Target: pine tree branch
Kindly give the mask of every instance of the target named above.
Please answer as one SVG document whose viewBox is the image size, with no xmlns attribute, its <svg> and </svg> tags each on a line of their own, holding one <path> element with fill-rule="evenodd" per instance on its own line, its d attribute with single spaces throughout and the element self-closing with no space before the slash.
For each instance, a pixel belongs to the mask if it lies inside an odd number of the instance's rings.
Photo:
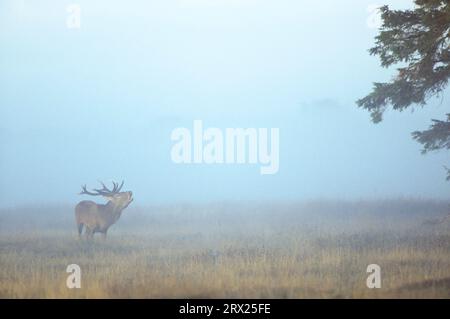
<svg viewBox="0 0 450 319">
<path fill-rule="evenodd" d="M 416 131 L 412 133 L 413 138 L 423 145 L 422 153 L 426 153 L 431 151 L 435 151 L 441 149 L 450 149 L 450 114 L 447 114 L 447 119 L 444 121 L 434 119 L 431 121 L 434 123 L 430 126 L 428 130 L 422 131 Z"/>
</svg>

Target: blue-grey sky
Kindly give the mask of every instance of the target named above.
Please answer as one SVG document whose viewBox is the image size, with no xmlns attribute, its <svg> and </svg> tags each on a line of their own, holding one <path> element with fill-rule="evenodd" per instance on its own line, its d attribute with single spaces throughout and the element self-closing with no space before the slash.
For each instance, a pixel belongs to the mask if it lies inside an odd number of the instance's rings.
<svg viewBox="0 0 450 319">
<path fill-rule="evenodd" d="M 370 9 L 374 1 L 225 0 L 106 1 L 0 0 L 0 198 L 2 205 L 54 202 L 76 202 L 81 183 L 96 186 L 97 180 L 125 179 L 125 188 L 133 190 L 138 204 L 184 201 L 337 198 L 346 199 L 409 196 L 449 198 L 450 185 L 444 179 L 443 165 L 448 164 L 448 152 L 420 155 L 420 145 L 411 139 L 411 131 L 428 128 L 431 118 L 443 118 L 450 98 L 447 93 L 424 108 L 400 113 L 388 111 L 383 122 L 377 125 L 372 124 L 368 113 L 356 107 L 355 100 L 370 92 L 373 81 L 389 81 L 394 71 L 380 68 L 378 59 L 367 54 L 377 30 L 372 27 Z M 201 119 L 205 127 L 232 128 L 237 127 L 280 128 L 280 169 L 276 175 L 259 175 L 259 165 L 175 165 L 170 158 L 172 129 L 179 127 L 191 128 L 195 119 Z M 81 11 L 81 29 L 69 29 L 66 25 L 68 14 L 65 7 L 72 3 L 80 4 Z M 412 0 L 381 1 L 402 9 L 411 6 Z"/>
</svg>

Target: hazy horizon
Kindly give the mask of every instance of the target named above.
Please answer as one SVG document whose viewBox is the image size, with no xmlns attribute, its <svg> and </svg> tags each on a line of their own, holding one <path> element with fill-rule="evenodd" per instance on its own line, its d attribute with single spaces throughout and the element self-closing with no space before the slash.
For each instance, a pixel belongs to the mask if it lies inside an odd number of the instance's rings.
<svg viewBox="0 0 450 319">
<path fill-rule="evenodd" d="M 77 1 L 81 8 L 81 29 L 68 29 L 66 6 L 73 1 L 46 0 L 38 2 L 5 0 L 0 5 L 0 68 L 0 155 L 0 207 L 50 203 L 70 203 L 89 198 L 76 195 L 85 183 L 90 189 L 98 186 L 98 181 L 125 180 L 124 190 L 132 190 L 135 197 L 134 205 L 187 202 L 331 199 L 344 200 L 409 197 L 449 199 L 450 184 L 446 182 L 443 166 L 448 163 L 448 152 L 421 155 L 421 145 L 411 139 L 411 132 L 428 128 L 432 118 L 442 119 L 446 112 L 447 93 L 412 113 L 388 111 L 382 123 L 374 125 L 366 111 L 357 108 L 355 101 L 370 92 L 373 82 L 389 80 L 396 69 L 382 69 L 377 58 L 368 54 L 378 30 L 368 25 L 370 1 L 322 1 L 315 3 L 300 1 L 217 1 L 212 3 L 205 0 L 135 1 L 121 3 Z M 179 165 L 171 161 L 171 131 L 179 127 L 192 128 L 193 120 L 202 120 L 205 127 L 230 128 L 280 128 L 280 161 L 278 174 L 260 176 L 259 165 Z M 406 8 L 412 1 L 384 1 L 399 8 Z"/>
</svg>

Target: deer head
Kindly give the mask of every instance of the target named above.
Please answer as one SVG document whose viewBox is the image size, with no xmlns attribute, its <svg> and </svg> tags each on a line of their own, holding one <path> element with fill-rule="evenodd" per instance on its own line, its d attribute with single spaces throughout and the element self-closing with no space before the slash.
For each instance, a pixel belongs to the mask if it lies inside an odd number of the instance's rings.
<svg viewBox="0 0 450 319">
<path fill-rule="evenodd" d="M 93 189 L 93 192 L 87 190 L 86 185 L 82 186 L 82 191 L 79 193 L 93 196 L 102 196 L 112 203 L 117 208 L 121 210 L 125 209 L 133 200 L 132 191 L 120 192 L 123 186 L 124 180 L 120 185 L 113 181 L 113 188 L 109 189 L 103 182 L 99 182 L 102 184 L 102 189 Z"/>
</svg>

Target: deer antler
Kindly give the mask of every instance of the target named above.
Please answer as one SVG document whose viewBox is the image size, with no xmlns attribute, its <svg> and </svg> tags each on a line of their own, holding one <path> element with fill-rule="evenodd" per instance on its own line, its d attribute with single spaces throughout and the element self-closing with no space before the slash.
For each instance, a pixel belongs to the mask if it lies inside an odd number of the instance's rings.
<svg viewBox="0 0 450 319">
<path fill-rule="evenodd" d="M 102 195 L 102 194 L 98 192 L 94 193 L 87 190 L 86 185 L 83 185 L 82 187 L 82 191 L 78 194 L 82 195 L 84 194 L 93 196 L 97 196 Z"/>
<path fill-rule="evenodd" d="M 121 181 L 123 182 L 119 185 L 121 186 L 117 186 L 120 184 L 113 182 L 114 185 L 113 192 L 120 192 L 121 188 L 123 187 L 124 181 Z"/>
<path fill-rule="evenodd" d="M 102 186 L 102 189 L 94 189 L 92 190 L 96 192 L 91 192 L 86 189 L 86 185 L 82 186 L 82 192 L 79 193 L 94 196 L 110 196 L 119 193 L 124 183 L 124 181 L 123 180 L 119 187 L 119 184 L 113 181 L 113 188 L 112 190 L 107 187 L 103 182 L 100 182 Z"/>
</svg>

